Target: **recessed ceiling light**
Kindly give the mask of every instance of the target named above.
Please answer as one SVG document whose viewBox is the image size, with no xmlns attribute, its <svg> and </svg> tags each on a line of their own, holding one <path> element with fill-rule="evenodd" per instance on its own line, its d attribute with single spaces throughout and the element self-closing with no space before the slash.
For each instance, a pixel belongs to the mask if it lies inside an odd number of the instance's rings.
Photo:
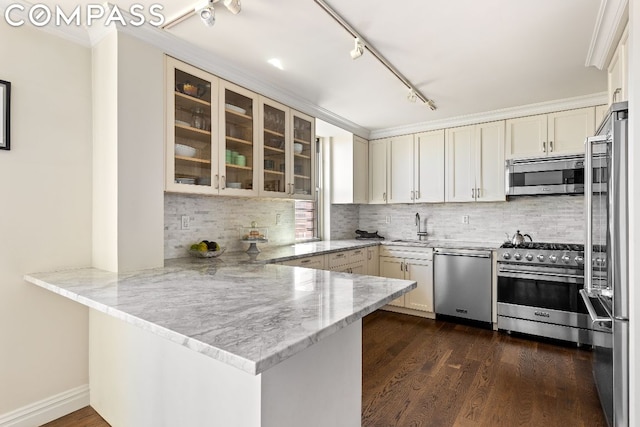
<svg viewBox="0 0 640 427">
<path fill-rule="evenodd" d="M 267 62 L 273 66 L 281 70 L 283 70 L 284 69 L 281 61 L 277 58 L 271 58 L 273 59 L 269 59 Z"/>
</svg>

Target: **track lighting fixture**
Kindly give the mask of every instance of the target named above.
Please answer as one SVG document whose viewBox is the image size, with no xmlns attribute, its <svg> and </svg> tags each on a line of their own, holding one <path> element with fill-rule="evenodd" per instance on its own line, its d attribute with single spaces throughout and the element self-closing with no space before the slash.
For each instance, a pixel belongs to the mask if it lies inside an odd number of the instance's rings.
<svg viewBox="0 0 640 427">
<path fill-rule="evenodd" d="M 166 22 L 162 27 L 164 29 L 169 29 L 181 23 L 194 15 L 198 15 L 204 24 L 209 27 L 215 26 L 215 13 L 214 4 L 221 2 L 231 13 L 235 15 L 241 12 L 241 0 L 201 0 L 193 7 L 185 11 L 178 16 Z"/>
<path fill-rule="evenodd" d="M 410 88 L 407 98 L 409 101 L 415 103 L 417 100 L 417 95 L 414 89 L 412 88 Z"/>
<path fill-rule="evenodd" d="M 235 15 L 241 12 L 241 7 L 240 0 L 224 0 L 223 4 L 231 13 Z"/>
<path fill-rule="evenodd" d="M 363 55 L 365 45 L 368 52 L 392 73 L 402 84 L 410 90 L 408 98 L 411 102 L 416 102 L 418 99 L 427 105 L 432 110 L 438 109 L 434 102 L 425 96 L 396 68 L 373 46 L 368 42 L 343 18 L 324 0 L 313 0 L 319 6 L 344 29 L 355 38 L 355 47 L 350 53 L 353 60 Z"/>
<path fill-rule="evenodd" d="M 356 59 L 363 55 L 364 51 L 364 45 L 360 39 L 360 38 L 356 37 L 354 40 L 354 49 L 350 51 L 351 58 L 355 60 Z"/>
<path fill-rule="evenodd" d="M 213 1 L 210 0 L 207 5 L 198 12 L 199 16 L 202 21 L 206 26 L 211 27 L 215 24 L 215 10 L 213 6 Z"/>
</svg>

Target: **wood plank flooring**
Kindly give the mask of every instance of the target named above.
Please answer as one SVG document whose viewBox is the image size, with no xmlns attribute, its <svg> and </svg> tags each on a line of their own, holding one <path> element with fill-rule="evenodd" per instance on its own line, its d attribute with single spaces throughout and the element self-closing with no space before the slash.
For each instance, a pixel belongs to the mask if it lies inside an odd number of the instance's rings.
<svg viewBox="0 0 640 427">
<path fill-rule="evenodd" d="M 363 393 L 362 426 L 370 427 L 405 426 L 469 427 L 488 426 L 494 427 L 531 426 L 593 427 L 606 425 L 591 374 L 591 351 L 545 342 L 531 340 L 470 326 L 413 317 L 389 312 L 378 311 L 363 319 Z"/>
<path fill-rule="evenodd" d="M 539 426 L 548 427 L 591 427 L 606 426 L 591 374 L 591 351 L 521 338 L 470 326 L 420 318 L 377 310 L 363 320 L 363 390 L 362 427 L 406 426 L 411 427 L 485 427 Z M 48 427 L 110 427 L 91 407 L 87 407 L 44 426 Z"/>
</svg>

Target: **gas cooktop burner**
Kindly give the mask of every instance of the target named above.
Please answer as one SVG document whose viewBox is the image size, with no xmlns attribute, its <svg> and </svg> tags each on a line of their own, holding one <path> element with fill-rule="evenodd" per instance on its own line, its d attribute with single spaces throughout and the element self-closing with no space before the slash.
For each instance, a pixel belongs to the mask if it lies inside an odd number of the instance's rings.
<svg viewBox="0 0 640 427">
<path fill-rule="evenodd" d="M 584 251 L 584 244 L 569 244 L 557 243 L 535 242 L 525 242 L 521 244 L 515 245 L 510 242 L 506 242 L 501 245 L 501 248 L 531 249 L 538 250 L 546 250 L 569 251 Z"/>
</svg>

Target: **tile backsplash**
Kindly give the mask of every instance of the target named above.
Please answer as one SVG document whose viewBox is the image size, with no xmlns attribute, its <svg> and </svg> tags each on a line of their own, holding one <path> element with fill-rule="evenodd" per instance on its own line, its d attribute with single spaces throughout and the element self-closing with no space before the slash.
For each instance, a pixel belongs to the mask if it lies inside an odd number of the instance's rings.
<svg viewBox="0 0 640 427">
<path fill-rule="evenodd" d="M 212 240 L 231 251 L 246 250 L 248 244 L 240 241 L 242 227 L 249 227 L 254 220 L 259 227 L 268 227 L 268 242 L 262 245 L 282 245 L 292 243 L 295 239 L 294 201 L 266 199 L 192 195 L 165 193 L 164 206 L 165 227 L 164 252 L 165 259 L 185 257 L 191 244 L 204 240 Z M 181 230 L 181 218 L 184 214 L 190 217 L 189 229 Z M 275 225 L 277 213 L 280 215 L 279 224 Z"/>
<path fill-rule="evenodd" d="M 584 243 L 584 196 L 545 196 L 543 197 L 524 197 L 514 198 L 508 202 L 420 204 L 382 205 L 361 205 L 357 207 L 359 220 L 358 228 L 369 231 L 377 231 L 387 239 L 416 239 L 415 213 L 420 213 L 422 231 L 426 225 L 429 240 L 457 240 L 499 242 L 505 240 L 507 232 L 511 237 L 518 229 L 522 233 L 529 233 L 535 241 L 574 243 Z M 469 217 L 469 224 L 464 224 L 462 220 L 465 215 Z M 388 216 L 391 222 L 385 222 Z"/>
</svg>

